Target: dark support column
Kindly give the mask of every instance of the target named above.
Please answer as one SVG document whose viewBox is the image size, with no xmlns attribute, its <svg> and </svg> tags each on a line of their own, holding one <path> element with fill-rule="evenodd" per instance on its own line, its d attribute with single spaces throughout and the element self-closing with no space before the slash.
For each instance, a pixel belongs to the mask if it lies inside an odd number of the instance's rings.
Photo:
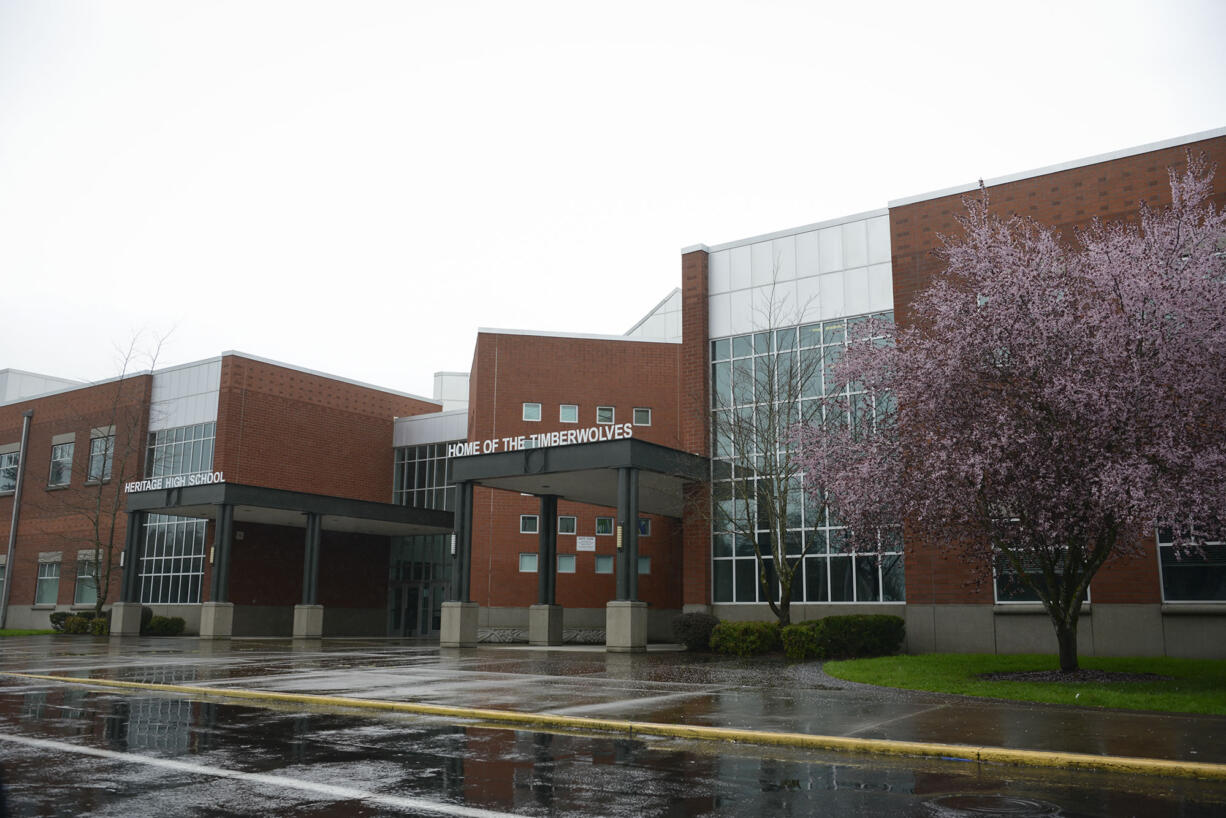
<svg viewBox="0 0 1226 818">
<path fill-rule="evenodd" d="M 616 549 L 615 563 L 616 585 L 616 599 L 622 601 L 630 599 L 629 573 L 627 563 L 626 541 L 629 515 L 630 468 L 618 468 L 618 499 L 615 535 Z"/>
<path fill-rule="evenodd" d="M 321 533 L 321 522 L 318 514 L 309 511 L 307 516 L 305 542 L 303 585 L 303 605 L 316 605 L 318 597 L 318 584 L 319 556 Z"/>
<path fill-rule="evenodd" d="M 211 602 L 228 602 L 228 585 L 233 525 L 233 504 L 220 504 L 218 508 L 215 530 L 214 545 L 214 555 L 211 582 Z"/>
<path fill-rule="evenodd" d="M 465 490 L 469 483 L 456 483 L 456 499 L 455 508 L 452 512 L 454 519 L 451 523 L 451 580 L 447 589 L 447 600 L 454 602 L 463 602 L 463 597 L 461 577 L 465 568 L 463 564 L 463 532 L 465 532 L 465 521 L 472 519 L 468 512 L 468 494 Z"/>
<path fill-rule="evenodd" d="M 556 604 L 556 559 L 557 497 L 553 495 L 540 495 L 538 545 L 538 603 L 546 605 Z"/>
<path fill-rule="evenodd" d="M 463 517 L 461 525 L 462 536 L 458 537 L 459 542 L 457 544 L 460 554 L 459 601 L 464 603 L 471 602 L 471 562 L 472 540 L 473 494 L 473 486 L 471 482 L 463 482 L 457 486 L 458 493 L 462 493 L 464 497 L 463 504 Z"/>
<path fill-rule="evenodd" d="M 637 600 L 638 577 L 639 495 L 639 470 L 635 468 L 626 469 L 628 473 L 627 498 L 627 510 L 628 522 L 624 534 L 624 550 L 626 554 L 627 570 L 627 594 L 626 599 L 633 601 Z"/>
<path fill-rule="evenodd" d="M 145 512 L 136 511 L 128 513 L 123 570 L 121 576 L 121 586 L 120 601 L 136 603 L 140 598 L 140 560 L 143 551 Z"/>
</svg>

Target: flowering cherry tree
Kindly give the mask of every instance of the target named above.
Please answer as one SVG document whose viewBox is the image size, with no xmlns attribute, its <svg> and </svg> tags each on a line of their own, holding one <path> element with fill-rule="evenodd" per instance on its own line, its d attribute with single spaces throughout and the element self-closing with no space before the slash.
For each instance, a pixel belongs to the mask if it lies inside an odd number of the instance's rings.
<svg viewBox="0 0 1226 818">
<path fill-rule="evenodd" d="M 1078 669 L 1076 626 L 1089 583 L 1106 560 L 1144 555 L 1145 534 L 1156 524 L 1173 527 L 1184 554 L 1221 535 L 1226 508 L 1226 216 L 1211 204 L 1213 170 L 1191 155 L 1183 172 L 1170 171 L 1171 205 L 1156 209 L 1142 205 L 1135 222 L 1089 225 L 1071 244 L 1046 227 L 1019 217 L 1003 219 L 989 211 L 986 192 L 965 202 L 964 237 L 944 242 L 945 271 L 912 303 L 912 325 L 895 330 L 890 343 L 855 343 L 841 363 L 841 378 L 864 384 L 877 399 L 876 421 L 797 429 L 804 469 L 830 490 L 858 550 L 876 549 L 876 530 L 905 518 L 908 532 L 943 548 L 951 561 L 974 567 L 980 583 L 1002 571 L 1037 595 L 1053 621 L 1063 671 Z"/>
</svg>

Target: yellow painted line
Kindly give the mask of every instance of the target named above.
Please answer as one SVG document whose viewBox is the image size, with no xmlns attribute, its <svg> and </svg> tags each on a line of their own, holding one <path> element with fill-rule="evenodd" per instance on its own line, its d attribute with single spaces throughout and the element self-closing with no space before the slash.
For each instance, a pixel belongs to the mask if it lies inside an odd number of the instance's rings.
<svg viewBox="0 0 1226 818">
<path fill-rule="evenodd" d="M 985 763 L 1216 780 L 1226 780 L 1226 764 L 1001 748 L 997 747 L 845 737 L 595 718 L 309 694 L 152 683 L 21 673 L 2 673 L 6 676 L 97 687 L 186 694 L 191 696 L 254 702 L 271 702 L 413 714 L 527 727 L 606 732 L 631 736 L 653 736 L 869 754 L 972 761 Z"/>
</svg>

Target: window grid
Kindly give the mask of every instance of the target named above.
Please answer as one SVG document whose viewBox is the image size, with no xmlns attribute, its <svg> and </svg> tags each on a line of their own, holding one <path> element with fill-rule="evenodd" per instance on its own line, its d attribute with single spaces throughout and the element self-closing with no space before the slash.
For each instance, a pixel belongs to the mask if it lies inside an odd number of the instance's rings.
<svg viewBox="0 0 1226 818">
<path fill-rule="evenodd" d="M 17 474 L 19 462 L 19 452 L 9 452 L 11 453 L 0 454 L 0 492 L 15 492 Z"/>
<path fill-rule="evenodd" d="M 451 483 L 450 462 L 446 456 L 448 446 L 461 441 L 451 441 L 395 448 L 393 484 L 393 503 L 405 506 L 441 510 L 454 510 L 455 490 Z"/>
<path fill-rule="evenodd" d="M 87 481 L 98 482 L 109 480 L 112 474 L 114 447 L 115 440 L 114 435 L 103 436 L 91 438 L 90 442 L 89 457 L 86 477 Z"/>
<path fill-rule="evenodd" d="M 164 477 L 212 471 L 215 440 L 215 421 L 172 428 L 150 433 L 147 458 L 147 477 Z"/>
<path fill-rule="evenodd" d="M 48 482 L 48 486 L 64 486 L 70 484 L 74 447 L 74 442 L 52 445 Z"/>
<path fill-rule="evenodd" d="M 162 515 L 150 515 L 145 526 L 145 541 L 140 563 L 141 589 L 141 602 L 147 604 L 187 604 L 200 602 L 205 553 L 206 520 Z"/>
<path fill-rule="evenodd" d="M 92 559 L 82 558 L 77 563 L 74 593 L 74 605 L 94 605 L 97 600 L 97 582 L 94 568 L 95 564 Z"/>
<path fill-rule="evenodd" d="M 58 601 L 58 591 L 61 566 L 59 562 L 39 562 L 38 569 L 34 605 L 55 605 Z"/>
<path fill-rule="evenodd" d="M 855 411 L 876 412 L 872 397 L 831 380 L 829 372 L 846 347 L 848 332 L 869 316 L 858 316 L 711 341 L 712 412 L 756 410 L 755 389 L 762 374 L 771 372 L 769 359 L 785 355 L 811 356 L 814 377 L 801 389 L 800 416 L 811 419 L 820 410 L 821 397 L 843 395 Z M 789 502 L 788 552 L 799 555 L 807 544 L 812 546 L 794 580 L 792 602 L 904 602 L 904 564 L 900 531 L 883 531 L 882 554 L 852 554 L 845 542 L 845 528 L 807 500 L 803 492 L 803 474 L 796 488 L 796 500 Z M 766 602 L 759 580 L 753 542 L 735 532 L 731 521 L 744 514 L 742 501 L 735 499 L 732 479 L 713 483 L 712 505 L 713 602 Z M 713 424 L 712 450 L 717 458 L 731 459 L 730 441 L 721 437 Z M 759 538 L 769 537 L 765 521 L 753 527 Z M 875 318 L 893 321 L 893 312 L 876 314 Z M 769 558 L 766 566 L 769 577 L 775 574 Z M 777 581 L 773 592 L 778 597 Z"/>
</svg>

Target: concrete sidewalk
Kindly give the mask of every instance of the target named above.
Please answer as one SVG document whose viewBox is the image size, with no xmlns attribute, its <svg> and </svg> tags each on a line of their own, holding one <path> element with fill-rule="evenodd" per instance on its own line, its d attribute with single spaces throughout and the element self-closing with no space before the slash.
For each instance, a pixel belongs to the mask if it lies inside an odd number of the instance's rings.
<svg viewBox="0 0 1226 818">
<path fill-rule="evenodd" d="M 54 637 L 4 639 L 0 670 L 204 687 L 219 690 L 249 690 L 312 694 L 446 706 L 855 738 L 937 743 L 1205 763 L 1226 763 L 1226 717 L 1189 716 L 1016 703 L 870 687 L 830 678 L 815 664 L 788 664 L 780 660 L 744 660 L 663 650 L 640 654 L 609 654 L 598 648 L 537 649 L 520 646 L 487 646 L 465 650 L 442 650 L 429 643 L 381 640 L 242 640 L 208 642 L 192 638 L 120 640 Z"/>
</svg>

